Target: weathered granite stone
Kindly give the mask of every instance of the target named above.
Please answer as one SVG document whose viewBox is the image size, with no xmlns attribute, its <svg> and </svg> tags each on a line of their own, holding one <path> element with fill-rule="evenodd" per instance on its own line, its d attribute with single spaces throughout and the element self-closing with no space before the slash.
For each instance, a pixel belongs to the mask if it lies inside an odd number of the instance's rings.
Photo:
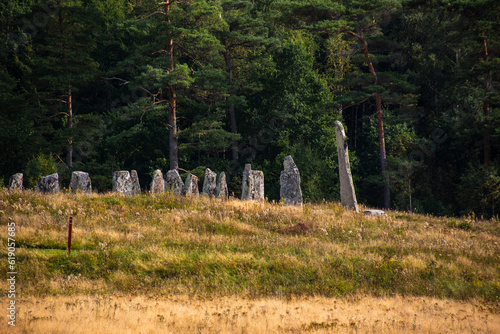
<svg viewBox="0 0 500 334">
<path fill-rule="evenodd" d="M 249 198 L 249 189 L 250 191 L 249 184 L 249 174 L 251 170 L 251 164 L 245 164 L 245 165 L 242 178 L 242 194 L 241 199 L 244 200 L 248 200 Z"/>
<path fill-rule="evenodd" d="M 70 188 L 73 193 L 76 193 L 78 189 L 79 190 L 87 194 L 92 193 L 92 189 L 91 180 L 88 173 L 80 171 L 73 171 L 70 183 Z"/>
<path fill-rule="evenodd" d="M 228 194 L 228 189 L 226 180 L 226 176 L 224 172 L 221 172 L 219 175 L 216 188 L 215 195 L 217 198 L 224 199 L 228 198 L 229 192 Z"/>
<path fill-rule="evenodd" d="M 338 121 L 335 122 L 336 137 L 337 147 L 339 166 L 340 188 L 341 196 L 341 204 L 346 207 L 358 212 L 356 197 L 352 179 L 349 160 L 348 147 L 343 125 Z"/>
<path fill-rule="evenodd" d="M 116 171 L 113 175 L 112 187 L 112 191 L 124 195 L 129 196 L 134 194 L 134 185 L 129 171 Z"/>
<path fill-rule="evenodd" d="M 153 172 L 153 174 L 151 186 L 151 192 L 152 194 L 159 193 L 163 193 L 165 190 L 165 182 L 163 178 L 163 174 L 162 174 L 161 170 L 158 169 Z"/>
<path fill-rule="evenodd" d="M 217 174 L 209 169 L 210 168 L 206 168 L 205 173 L 204 181 L 202 190 L 202 194 L 208 195 L 209 197 L 213 197 L 215 196 L 216 186 L 217 186 L 216 182 Z"/>
<path fill-rule="evenodd" d="M 9 181 L 9 189 L 12 190 L 23 190 L 23 173 L 17 173 L 13 175 L 12 175 Z"/>
<path fill-rule="evenodd" d="M 141 189 L 139 180 L 138 175 L 136 170 L 131 170 L 130 176 L 132 181 L 132 187 L 133 195 L 137 195 L 141 193 Z"/>
<path fill-rule="evenodd" d="M 291 156 L 286 156 L 283 164 L 285 169 L 281 172 L 280 179 L 280 196 L 282 200 L 283 198 L 285 204 L 294 205 L 302 205 L 303 200 L 300 185 L 300 176 L 299 171 L 293 160 Z"/>
<path fill-rule="evenodd" d="M 384 211 L 382 210 L 365 210 L 364 213 L 365 215 L 380 216 L 384 216 L 386 215 Z"/>
<path fill-rule="evenodd" d="M 198 196 L 199 194 L 198 181 L 198 177 L 190 173 L 187 177 L 184 186 L 183 191 L 183 195 L 193 195 Z"/>
<path fill-rule="evenodd" d="M 263 171 L 251 170 L 251 164 L 246 164 L 243 174 L 242 195 L 242 200 L 253 200 L 264 201 L 264 176 Z"/>
<path fill-rule="evenodd" d="M 52 194 L 59 193 L 60 189 L 59 184 L 59 175 L 56 173 L 50 175 L 41 177 L 39 179 L 36 186 L 36 192 L 41 193 L 50 193 Z"/>
<path fill-rule="evenodd" d="M 183 191 L 184 184 L 177 170 L 173 169 L 175 170 L 169 170 L 167 173 L 165 183 L 165 191 L 170 193 L 174 195 L 174 196 L 178 196 L 182 195 Z"/>
</svg>

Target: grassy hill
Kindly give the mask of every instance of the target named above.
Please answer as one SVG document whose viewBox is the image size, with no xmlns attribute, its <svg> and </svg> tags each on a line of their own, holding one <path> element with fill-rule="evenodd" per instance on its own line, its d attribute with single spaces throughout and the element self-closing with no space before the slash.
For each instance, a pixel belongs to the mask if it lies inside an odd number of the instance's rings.
<svg viewBox="0 0 500 334">
<path fill-rule="evenodd" d="M 386 217 L 372 217 L 346 210 L 337 203 L 307 204 L 300 208 L 270 203 L 243 202 L 236 199 L 226 201 L 204 198 L 175 198 L 169 195 L 124 197 L 108 194 L 86 196 L 81 194 L 40 195 L 29 191 L 14 193 L 1 189 L 0 193 L 1 237 L 0 257 L 7 259 L 7 224 L 14 221 L 16 226 L 16 256 L 18 293 L 22 296 L 122 294 L 184 295 L 210 297 L 224 296 L 265 297 L 317 296 L 332 297 L 365 294 L 373 296 L 424 296 L 465 300 L 476 298 L 488 303 L 500 303 L 500 223 L 496 221 L 483 221 L 473 218 L 442 218 L 390 211 Z M 68 258 L 66 251 L 68 218 L 71 214 L 74 219 L 72 253 Z M 7 261 L 0 261 L 0 272 L 7 272 Z M 1 294 L 7 294 L 7 284 L 2 281 Z"/>
</svg>

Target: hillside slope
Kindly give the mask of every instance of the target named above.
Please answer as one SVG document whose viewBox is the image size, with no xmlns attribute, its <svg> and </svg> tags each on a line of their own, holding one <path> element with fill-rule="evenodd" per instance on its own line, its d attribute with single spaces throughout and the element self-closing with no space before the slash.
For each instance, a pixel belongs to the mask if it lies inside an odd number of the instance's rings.
<svg viewBox="0 0 500 334">
<path fill-rule="evenodd" d="M 337 203 L 307 204 L 300 208 L 270 203 L 243 202 L 236 199 L 224 201 L 202 198 L 175 198 L 169 195 L 124 197 L 108 194 L 86 196 L 79 194 L 40 195 L 29 191 L 14 193 L 0 189 L 1 258 L 7 259 L 7 224 L 15 222 L 17 281 L 19 297 L 119 293 L 137 295 L 181 295 L 208 297 L 239 296 L 244 297 L 351 296 L 355 295 L 388 296 L 423 296 L 464 300 L 477 299 L 496 305 L 500 302 L 500 223 L 496 221 L 481 221 L 470 217 L 461 219 L 426 216 L 392 211 L 385 217 L 372 217 L 346 210 Z M 68 258 L 66 251 L 68 217 L 74 217 L 72 252 Z M 0 261 L 0 272 L 7 273 L 7 261 Z M 0 287 L 3 296 L 9 290 L 3 279 Z"/>
</svg>

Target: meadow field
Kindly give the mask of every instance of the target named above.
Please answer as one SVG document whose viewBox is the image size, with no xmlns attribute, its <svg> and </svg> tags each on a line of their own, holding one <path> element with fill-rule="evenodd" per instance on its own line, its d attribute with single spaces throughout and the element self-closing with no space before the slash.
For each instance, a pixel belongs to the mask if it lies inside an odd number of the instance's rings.
<svg viewBox="0 0 500 334">
<path fill-rule="evenodd" d="M 462 333 L 500 333 L 500 221 L 482 220 L 477 217 L 447 218 L 392 211 L 383 217 L 374 217 L 346 210 L 337 203 L 306 204 L 302 207 L 290 207 L 277 203 L 244 202 L 234 199 L 224 201 L 206 198 L 175 198 L 167 194 L 123 197 L 112 194 L 76 194 L 40 195 L 30 191 L 13 192 L 0 188 L 0 273 L 6 278 L 9 271 L 9 226 L 15 226 L 16 327 L 8 326 L 9 283 L 3 278 L 0 284 L 1 301 L 0 332 L 25 333 L 200 333 Z M 72 253 L 67 255 L 68 217 L 73 216 Z"/>
</svg>

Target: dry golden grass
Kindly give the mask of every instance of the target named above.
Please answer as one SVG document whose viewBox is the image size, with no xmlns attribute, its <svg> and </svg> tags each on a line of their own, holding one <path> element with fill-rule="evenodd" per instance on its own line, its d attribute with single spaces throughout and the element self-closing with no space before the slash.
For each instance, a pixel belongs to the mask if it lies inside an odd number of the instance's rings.
<svg viewBox="0 0 500 334">
<path fill-rule="evenodd" d="M 177 198 L 167 195 L 152 196 L 145 194 L 129 198 L 108 194 L 76 194 L 40 195 L 29 191 L 13 193 L 0 188 L 0 276 L 7 272 L 7 224 L 12 221 L 16 224 L 16 253 L 18 322 L 14 333 L 193 333 L 413 333 L 500 333 L 500 225 L 498 221 L 482 221 L 474 217 L 448 218 L 389 211 L 387 217 L 372 217 L 346 210 L 338 203 L 306 204 L 302 207 L 289 207 L 274 203 L 243 202 L 235 199 L 223 201 L 205 198 Z M 73 249 L 70 258 L 65 254 L 68 216 L 74 216 Z M 6 305 L 7 280 L 0 281 L 0 303 Z M 0 334 L 7 328 L 6 313 L 0 313 Z M 306 224 L 311 230 L 294 233 L 296 224 Z"/>
<path fill-rule="evenodd" d="M 20 308 L 16 327 L 7 328 L 5 315 L 0 317 L 0 332 L 48 334 L 156 333 L 337 333 L 500 333 L 500 316 L 493 314 L 476 301 L 464 302 L 426 298 L 410 298 L 396 297 L 388 298 L 360 297 L 336 299 L 320 297 L 312 297 L 284 299 L 276 298 L 252 299 L 242 299 L 234 297 L 221 297 L 205 300 L 183 296 L 159 297 L 129 296 L 106 296 L 93 297 L 77 295 L 70 297 L 27 298 L 19 301 Z"/>
</svg>

